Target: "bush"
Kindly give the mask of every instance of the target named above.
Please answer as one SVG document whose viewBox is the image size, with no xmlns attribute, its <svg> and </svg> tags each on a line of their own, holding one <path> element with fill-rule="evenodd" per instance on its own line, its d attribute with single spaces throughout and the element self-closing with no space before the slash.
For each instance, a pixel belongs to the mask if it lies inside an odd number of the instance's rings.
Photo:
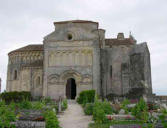
<svg viewBox="0 0 167 128">
<path fill-rule="evenodd" d="M 140 99 L 139 103 L 135 104 L 137 105 L 132 109 L 132 113 L 135 117 L 136 116 L 137 119 L 143 119 L 144 118 L 143 114 L 145 114 L 148 110 L 148 108 L 146 102 L 142 99 Z"/>
<path fill-rule="evenodd" d="M 67 99 L 64 99 L 62 102 L 62 110 L 66 110 L 68 106 Z"/>
<path fill-rule="evenodd" d="M 19 92 L 13 91 L 15 92 L 5 92 L 0 95 L 0 98 L 6 102 L 7 103 L 9 103 L 13 101 L 16 102 L 21 102 L 26 99 L 27 100 L 31 100 L 31 96 L 30 92 L 24 92 L 26 91 Z"/>
<path fill-rule="evenodd" d="M 5 103 L 6 102 L 0 102 L 0 127 L 3 128 L 11 128 L 15 127 L 13 126 L 9 123 L 16 120 L 15 110 L 15 106 L 12 102 L 10 105 L 6 106 Z"/>
<path fill-rule="evenodd" d="M 102 107 L 104 110 L 105 114 L 112 114 L 113 112 L 113 110 L 109 102 L 105 101 L 103 102 L 102 103 Z"/>
<path fill-rule="evenodd" d="M 17 104 L 20 109 L 31 109 L 32 107 L 32 103 L 30 101 L 26 100 L 22 101 L 22 102 Z"/>
<path fill-rule="evenodd" d="M 166 121 L 167 114 L 167 110 L 166 109 L 162 109 L 162 110 L 161 114 L 162 113 L 159 117 L 159 119 L 160 119 L 163 126 L 165 128 L 167 127 L 167 119 Z"/>
<path fill-rule="evenodd" d="M 98 101 L 95 101 L 95 104 L 93 110 L 93 120 L 97 123 L 105 123 L 107 120 L 104 109 L 103 108 L 102 103 Z"/>
<path fill-rule="evenodd" d="M 128 99 L 126 99 L 122 102 L 121 107 L 123 109 L 124 109 L 126 114 L 128 114 L 129 111 L 127 105 L 131 103 L 130 102 Z"/>
<path fill-rule="evenodd" d="M 56 113 L 51 110 L 47 110 L 44 114 L 44 116 L 46 123 L 46 128 L 60 128 L 58 119 L 57 118 Z"/>
<path fill-rule="evenodd" d="M 45 103 L 42 101 L 35 101 L 37 102 L 33 102 L 32 105 L 32 109 L 39 110 L 44 108 L 45 107 Z"/>
<path fill-rule="evenodd" d="M 94 102 L 95 94 L 95 90 L 85 90 L 87 91 L 82 91 L 79 95 L 78 99 L 77 97 L 77 102 L 80 104 L 93 103 Z"/>
<path fill-rule="evenodd" d="M 112 114 L 113 112 L 112 108 L 109 102 L 105 101 L 103 102 L 99 101 L 96 97 L 95 100 L 95 101 L 93 109 L 93 118 L 96 123 L 106 123 L 108 120 L 106 116 L 108 114 Z"/>
<path fill-rule="evenodd" d="M 92 115 L 93 114 L 93 110 L 94 104 L 92 103 L 87 103 L 85 106 L 84 111 L 86 115 Z"/>
<path fill-rule="evenodd" d="M 49 97 L 47 97 L 44 99 L 44 103 L 47 104 L 53 104 L 53 100 Z"/>
</svg>

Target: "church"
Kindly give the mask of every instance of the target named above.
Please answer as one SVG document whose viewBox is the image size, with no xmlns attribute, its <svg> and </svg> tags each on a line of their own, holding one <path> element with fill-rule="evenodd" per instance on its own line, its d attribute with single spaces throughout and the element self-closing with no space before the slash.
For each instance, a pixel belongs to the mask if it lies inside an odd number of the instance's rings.
<svg viewBox="0 0 167 128">
<path fill-rule="evenodd" d="M 105 30 L 99 28 L 99 24 L 98 22 L 82 20 L 73 20 L 71 21 L 66 21 L 54 22 L 54 31 L 44 37 L 42 44 L 32 44 L 12 51 L 8 54 L 9 58 L 7 76 L 7 84 L 6 89 L 8 92 L 13 91 L 30 91 L 33 97 L 50 97 L 53 99 L 65 98 L 70 99 L 75 99 L 81 91 L 94 89 L 100 95 L 105 97 L 110 94 L 122 95 L 128 93 L 133 88 L 137 88 L 142 85 L 148 90 L 147 93 L 152 94 L 151 68 L 150 63 L 150 53 L 146 42 L 138 43 L 131 34 L 128 38 L 125 38 L 123 33 L 118 33 L 117 37 L 113 38 L 105 38 Z"/>
</svg>

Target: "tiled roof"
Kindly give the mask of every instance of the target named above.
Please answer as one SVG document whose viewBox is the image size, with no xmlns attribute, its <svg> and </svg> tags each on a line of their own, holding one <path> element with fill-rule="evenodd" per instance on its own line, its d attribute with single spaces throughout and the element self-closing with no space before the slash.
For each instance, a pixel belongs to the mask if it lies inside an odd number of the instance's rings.
<svg viewBox="0 0 167 128">
<path fill-rule="evenodd" d="M 135 44 L 135 40 L 129 39 L 131 38 L 126 38 L 121 40 L 114 38 L 116 39 L 105 39 L 105 44 L 109 46 L 116 45 L 131 45 Z"/>
<path fill-rule="evenodd" d="M 98 22 L 91 21 L 83 20 L 71 20 L 67 21 L 64 21 L 54 22 L 54 24 L 63 24 L 72 22 L 73 23 L 94 23 L 98 24 Z"/>
<path fill-rule="evenodd" d="M 15 50 L 10 52 L 9 54 L 17 52 L 21 52 L 32 51 L 43 51 L 43 45 L 41 44 L 32 44 L 34 45 L 29 45 Z"/>
</svg>

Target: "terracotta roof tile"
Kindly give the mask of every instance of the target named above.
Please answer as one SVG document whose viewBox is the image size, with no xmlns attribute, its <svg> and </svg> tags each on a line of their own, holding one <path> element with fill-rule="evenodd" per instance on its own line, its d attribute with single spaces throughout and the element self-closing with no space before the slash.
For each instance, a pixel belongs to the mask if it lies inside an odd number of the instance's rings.
<svg viewBox="0 0 167 128">
<path fill-rule="evenodd" d="M 105 44 L 109 46 L 116 45 L 131 45 L 135 44 L 135 41 L 129 38 L 124 38 L 126 39 L 121 40 L 114 38 L 116 39 L 105 39 Z"/>
<path fill-rule="evenodd" d="M 98 22 L 91 21 L 83 20 L 71 20 L 67 21 L 64 21 L 54 22 L 54 24 L 63 24 L 72 22 L 73 23 L 94 23 L 98 24 Z"/>
<path fill-rule="evenodd" d="M 35 44 L 31 45 L 28 45 L 24 47 L 20 48 L 10 52 L 9 54 L 17 52 L 21 52 L 32 51 L 43 51 L 43 45 L 41 44 Z"/>
</svg>

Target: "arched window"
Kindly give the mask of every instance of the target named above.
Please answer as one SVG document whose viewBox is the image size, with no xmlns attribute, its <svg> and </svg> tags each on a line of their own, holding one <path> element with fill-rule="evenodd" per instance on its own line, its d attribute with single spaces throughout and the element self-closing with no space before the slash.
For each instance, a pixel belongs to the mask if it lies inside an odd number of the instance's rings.
<svg viewBox="0 0 167 128">
<path fill-rule="evenodd" d="M 37 86 L 41 84 L 40 80 L 41 82 L 41 80 L 39 76 L 37 78 L 37 83 L 36 81 L 37 85 Z"/>
<path fill-rule="evenodd" d="M 14 72 L 14 80 L 17 80 L 18 74 L 16 69 Z"/>
</svg>

